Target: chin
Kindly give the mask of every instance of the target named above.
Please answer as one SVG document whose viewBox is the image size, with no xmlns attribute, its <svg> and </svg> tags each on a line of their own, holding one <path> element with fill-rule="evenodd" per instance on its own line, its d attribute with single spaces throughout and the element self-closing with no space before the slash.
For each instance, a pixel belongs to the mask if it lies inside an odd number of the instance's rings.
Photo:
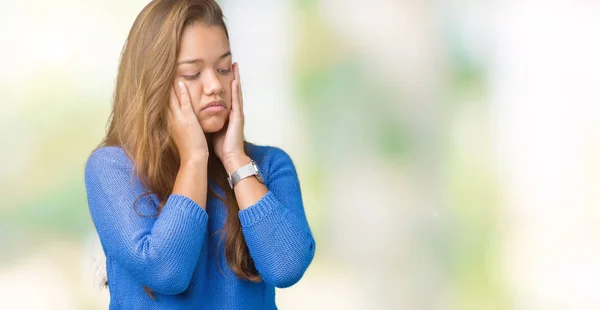
<svg viewBox="0 0 600 310">
<path fill-rule="evenodd" d="M 225 125 L 226 120 L 221 118 L 211 117 L 212 118 L 200 121 L 201 126 L 204 133 L 214 133 L 220 131 Z"/>
</svg>

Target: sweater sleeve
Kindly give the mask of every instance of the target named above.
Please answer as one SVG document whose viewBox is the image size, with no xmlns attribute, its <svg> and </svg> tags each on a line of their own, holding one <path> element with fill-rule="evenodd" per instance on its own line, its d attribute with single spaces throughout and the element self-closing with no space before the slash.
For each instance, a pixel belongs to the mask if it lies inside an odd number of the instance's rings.
<svg viewBox="0 0 600 310">
<path fill-rule="evenodd" d="M 115 261 L 130 273 L 141 285 L 145 285 L 158 293 L 172 295 L 181 293 L 187 289 L 198 259 L 204 241 L 208 217 L 205 211 L 192 200 L 182 195 L 170 195 L 160 215 L 156 216 L 158 200 L 155 195 L 139 197 L 147 191 L 136 177 L 132 177 L 133 164 L 126 156 L 122 149 L 114 147 L 104 147 L 95 151 L 87 161 L 85 172 L 85 182 L 90 212 L 107 258 Z"/>
<path fill-rule="evenodd" d="M 315 242 L 305 215 L 298 178 L 293 162 L 283 150 L 277 148 L 273 148 L 268 151 L 267 156 L 270 162 L 266 182 L 269 192 L 255 204 L 239 212 L 243 234 L 256 268 L 264 282 L 282 288 L 291 286 L 299 281 L 313 259 L 315 251 Z"/>
</svg>

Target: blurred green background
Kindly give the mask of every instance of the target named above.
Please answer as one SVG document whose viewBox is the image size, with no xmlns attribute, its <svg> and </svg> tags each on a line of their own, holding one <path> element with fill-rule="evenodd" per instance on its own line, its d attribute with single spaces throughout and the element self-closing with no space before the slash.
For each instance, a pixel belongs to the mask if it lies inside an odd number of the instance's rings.
<svg viewBox="0 0 600 310">
<path fill-rule="evenodd" d="M 307 215 L 318 243 L 316 258 L 300 284 L 276 292 L 280 309 L 599 309 L 600 297 L 593 288 L 600 284 L 600 190 L 600 73 L 599 2 L 552 2 L 359 0 L 219 0 L 227 18 L 234 60 L 240 63 L 246 114 L 246 136 L 249 141 L 283 147 L 293 158 L 300 176 Z M 121 48 L 136 16 L 148 1 L 4 1 L 0 1 L 0 197 L 0 309 L 107 309 L 108 293 L 94 285 L 91 263 L 95 234 L 87 207 L 83 177 L 84 161 L 104 135 Z"/>
</svg>

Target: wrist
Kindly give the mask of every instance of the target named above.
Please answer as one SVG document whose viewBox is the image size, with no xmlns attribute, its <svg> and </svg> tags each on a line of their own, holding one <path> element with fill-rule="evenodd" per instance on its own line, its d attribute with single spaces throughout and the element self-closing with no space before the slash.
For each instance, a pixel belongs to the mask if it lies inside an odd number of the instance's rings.
<svg viewBox="0 0 600 310">
<path fill-rule="evenodd" d="M 238 154 L 240 155 L 231 156 L 226 159 L 223 160 L 223 164 L 225 168 L 225 169 L 228 173 L 232 173 L 234 172 L 241 167 L 246 165 L 250 163 L 252 159 L 245 154 Z"/>
<path fill-rule="evenodd" d="M 208 162 L 209 155 L 207 153 L 206 155 L 202 154 L 202 155 L 199 154 L 197 155 L 182 157 L 180 159 L 180 166 L 195 166 L 203 164 L 207 164 Z"/>
</svg>

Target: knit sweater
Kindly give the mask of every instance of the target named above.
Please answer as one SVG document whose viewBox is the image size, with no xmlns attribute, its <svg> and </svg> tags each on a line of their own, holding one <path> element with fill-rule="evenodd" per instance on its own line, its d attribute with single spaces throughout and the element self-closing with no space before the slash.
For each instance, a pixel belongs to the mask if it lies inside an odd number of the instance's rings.
<svg viewBox="0 0 600 310">
<path fill-rule="evenodd" d="M 225 206 L 220 200 L 209 195 L 204 209 L 186 196 L 175 194 L 169 196 L 160 214 L 155 217 L 159 201 L 154 194 L 137 199 L 148 191 L 132 173 L 133 163 L 121 148 L 110 146 L 96 149 L 88 159 L 85 170 L 85 181 L 90 212 L 105 254 L 111 309 L 277 309 L 275 302 L 275 287 L 288 287 L 299 281 L 314 257 L 315 243 L 304 211 L 297 174 L 291 158 L 282 150 L 274 147 L 250 145 L 247 155 L 256 161 L 269 191 L 256 203 L 238 213 L 247 246 L 262 281 L 258 283 L 240 279 L 233 273 L 225 257 L 224 245 L 218 247 L 220 235 L 219 229 L 223 227 L 227 213 Z M 143 289 L 144 285 L 153 290 L 156 300 L 152 300 Z"/>
</svg>

